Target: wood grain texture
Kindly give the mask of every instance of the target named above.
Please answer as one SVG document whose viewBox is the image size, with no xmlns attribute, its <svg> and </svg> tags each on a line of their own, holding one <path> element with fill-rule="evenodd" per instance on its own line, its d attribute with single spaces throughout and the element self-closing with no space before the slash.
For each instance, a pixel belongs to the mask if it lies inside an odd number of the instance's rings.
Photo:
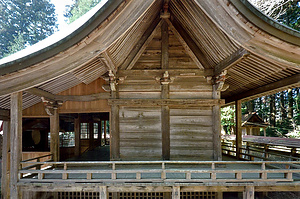
<svg viewBox="0 0 300 199">
<path fill-rule="evenodd" d="M 197 108 L 193 109 L 192 108 L 188 109 L 170 109 L 170 130 L 171 160 L 211 160 L 213 155 L 213 145 L 212 122 L 212 108 Z"/>
<path fill-rule="evenodd" d="M 120 156 L 122 160 L 149 160 L 147 159 L 157 160 L 161 159 L 161 149 L 162 145 L 161 130 L 161 111 L 159 107 L 155 108 L 141 107 L 120 107 L 120 139 Z"/>
<path fill-rule="evenodd" d="M 20 196 L 20 191 L 18 186 L 17 185 L 18 179 L 18 175 L 19 167 L 22 156 L 21 157 L 22 149 L 22 92 L 17 92 L 19 93 L 15 93 L 11 94 L 11 107 L 10 114 L 11 112 L 10 133 L 10 148 L 11 152 L 10 161 L 10 198 L 19 198 Z"/>
</svg>

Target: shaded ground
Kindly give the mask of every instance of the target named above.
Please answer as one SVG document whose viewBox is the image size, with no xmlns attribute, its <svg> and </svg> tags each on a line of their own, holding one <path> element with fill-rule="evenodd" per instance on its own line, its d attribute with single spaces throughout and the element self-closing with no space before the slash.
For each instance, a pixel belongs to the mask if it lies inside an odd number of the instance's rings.
<svg viewBox="0 0 300 199">
<path fill-rule="evenodd" d="M 86 152 L 77 157 L 71 158 L 65 161 L 109 161 L 110 159 L 110 146 L 108 145 L 100 147 L 101 146 L 99 146 L 92 150 Z"/>
</svg>

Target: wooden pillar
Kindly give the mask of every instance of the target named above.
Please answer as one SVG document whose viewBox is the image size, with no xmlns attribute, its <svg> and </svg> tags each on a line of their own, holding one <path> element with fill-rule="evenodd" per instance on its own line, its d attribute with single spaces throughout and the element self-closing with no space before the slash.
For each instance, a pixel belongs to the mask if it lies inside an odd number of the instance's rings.
<svg viewBox="0 0 300 199">
<path fill-rule="evenodd" d="M 94 145 L 94 125 L 93 118 L 91 118 L 89 122 L 89 146 L 91 149 Z"/>
<path fill-rule="evenodd" d="M 101 126 L 102 122 L 101 119 L 99 123 L 98 121 L 98 138 L 100 145 L 101 147 L 102 145 L 102 130 Z"/>
<path fill-rule="evenodd" d="M 266 137 L 266 128 L 264 128 L 264 137 Z"/>
<path fill-rule="evenodd" d="M 252 126 L 248 127 L 250 128 L 250 135 L 253 135 L 253 127 Z"/>
<path fill-rule="evenodd" d="M 104 120 L 104 145 L 106 145 L 106 141 L 107 139 L 106 140 L 107 133 L 106 124 L 107 126 L 107 122 L 108 121 Z"/>
<path fill-rule="evenodd" d="M 108 199 L 108 195 L 107 188 L 106 186 L 100 186 L 99 189 L 99 199 Z"/>
<path fill-rule="evenodd" d="M 3 121 L 3 136 L 2 155 L 2 168 L 1 187 L 1 198 L 6 199 L 8 199 L 9 193 L 9 173 L 8 157 L 8 153 L 10 149 L 10 121 Z"/>
<path fill-rule="evenodd" d="M 114 104 L 111 106 L 110 123 L 110 152 L 111 160 L 120 160 L 120 141 L 119 122 L 119 106 Z M 118 87 L 116 83 L 115 86 L 115 90 L 111 92 L 112 94 L 112 98 L 118 99 L 116 98 L 120 97 L 118 95 Z M 104 137 L 106 143 L 106 137 L 105 138 Z M 103 135 L 105 136 L 107 135 Z"/>
<path fill-rule="evenodd" d="M 180 186 L 173 186 L 172 193 L 172 199 L 180 199 Z"/>
<path fill-rule="evenodd" d="M 59 157 L 60 153 L 59 148 L 59 117 L 58 110 L 57 108 L 53 108 L 53 115 L 50 116 L 50 151 L 53 155 L 53 160 L 55 161 L 59 161 Z"/>
<path fill-rule="evenodd" d="M 162 143 L 162 159 L 165 160 L 170 160 L 170 113 L 169 106 L 162 106 L 161 109 L 161 121 Z M 168 24 L 165 19 L 162 20 L 161 31 L 162 40 L 161 47 L 162 56 L 161 59 L 161 68 L 164 69 L 168 69 L 169 67 L 169 50 L 168 52 L 169 44 L 169 37 Z M 169 97 L 169 74 L 165 73 L 162 78 L 161 83 L 161 98 L 164 99 L 168 99 Z"/>
<path fill-rule="evenodd" d="M 10 125 L 11 123 L 10 131 L 11 129 L 10 136 L 10 145 L 11 149 L 10 158 L 10 198 L 17 199 L 17 198 L 21 198 L 21 193 L 17 185 L 18 181 L 18 171 L 20 167 L 20 162 L 22 159 L 22 92 L 17 92 L 19 93 L 15 93 L 11 94 L 11 120 Z"/>
<path fill-rule="evenodd" d="M 78 115 L 78 117 L 74 119 L 74 124 L 75 140 L 75 152 L 74 150 L 75 156 L 79 156 L 80 154 L 80 118 Z"/>
<path fill-rule="evenodd" d="M 216 105 L 212 107 L 213 111 L 213 159 L 216 161 L 222 161 L 222 157 L 221 140 L 221 114 L 220 105 Z M 219 92 L 216 88 L 216 85 L 213 85 L 213 99 L 220 99 L 220 90 Z"/>
<path fill-rule="evenodd" d="M 242 131 L 241 127 L 242 121 L 241 122 L 242 117 L 241 106 L 241 100 L 237 100 L 236 102 L 235 100 L 235 108 L 236 130 L 236 152 L 237 156 L 236 156 L 238 160 L 240 157 L 240 149 L 242 146 Z"/>
<path fill-rule="evenodd" d="M 255 191 L 254 190 L 254 186 L 246 186 L 244 191 L 243 194 L 243 199 L 254 199 L 254 195 Z"/>
<path fill-rule="evenodd" d="M 217 192 L 217 196 L 216 199 L 223 199 L 223 192 Z"/>
</svg>

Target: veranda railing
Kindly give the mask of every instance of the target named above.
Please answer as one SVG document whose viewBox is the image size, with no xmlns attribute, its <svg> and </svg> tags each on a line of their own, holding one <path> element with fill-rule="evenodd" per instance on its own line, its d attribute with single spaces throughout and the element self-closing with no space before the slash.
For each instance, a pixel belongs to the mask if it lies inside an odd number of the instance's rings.
<svg viewBox="0 0 300 199">
<path fill-rule="evenodd" d="M 300 181 L 300 161 L 117 161 L 101 162 L 87 161 L 85 162 L 21 162 L 22 167 L 19 172 L 20 182 L 110 182 L 114 183 L 119 182 L 178 182 L 182 183 L 189 182 L 261 182 L 276 181 L 285 182 Z M 38 169 L 47 166 L 53 168 L 48 170 Z M 41 167 L 30 167 L 29 164 L 41 165 Z M 279 167 L 272 167 L 276 165 Z M 29 177 L 22 177 L 24 176 L 31 176 Z"/>
</svg>

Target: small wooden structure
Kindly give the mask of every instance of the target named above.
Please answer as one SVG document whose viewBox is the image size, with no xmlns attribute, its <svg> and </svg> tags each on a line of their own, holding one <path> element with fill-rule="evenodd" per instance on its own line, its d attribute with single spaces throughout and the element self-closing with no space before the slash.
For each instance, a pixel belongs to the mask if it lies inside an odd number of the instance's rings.
<svg viewBox="0 0 300 199">
<path fill-rule="evenodd" d="M 54 193 L 54 197 L 64 198 L 62 191 L 78 192 L 80 196 L 91 191 L 93 198 L 137 198 L 140 193 L 149 194 L 149 197 L 179 199 L 180 197 L 212 192 L 205 197 L 222 198 L 222 192 L 230 191 L 244 192 L 244 198 L 254 198 L 254 191 L 274 191 L 299 190 L 300 184 L 292 175 L 300 170 L 291 168 L 275 171 L 285 175 L 276 180 L 267 179 L 270 172 L 264 163 L 260 163 L 259 180 L 242 179 L 243 173 L 248 172 L 250 167 L 244 171 L 217 171 L 216 165 L 222 165 L 220 122 L 220 107 L 226 104 L 236 103 L 237 158 L 242 146 L 241 117 L 241 101 L 293 87 L 299 86 L 300 73 L 300 33 L 279 24 L 264 16 L 246 1 L 227 0 L 223 1 L 177 0 L 110 0 L 102 7 L 95 8 L 90 14 L 90 18 L 75 29 L 65 37 L 46 46 L 34 46 L 29 54 L 16 54 L 0 61 L 0 117 L 4 122 L 3 162 L 7 162 L 8 151 L 10 151 L 10 170 L 5 163 L 3 168 L 2 189 L 3 197 L 20 198 L 22 193 L 29 198 L 35 198 L 29 191 Z M 110 157 L 112 167 L 107 170 L 87 168 L 81 170 L 68 167 L 74 164 L 90 165 L 92 162 L 69 163 L 60 161 L 59 135 L 61 122 L 69 122 L 62 118 L 66 114 L 70 115 L 69 121 L 74 124 L 75 141 L 74 154 L 80 154 L 84 142 L 86 148 L 92 147 L 97 141 L 96 124 L 104 120 L 109 123 Z M 41 162 L 38 157 L 22 161 L 22 118 L 49 118 L 50 152 L 54 162 Z M 227 172 L 235 177 L 232 179 L 219 180 L 219 173 Z M 115 166 L 122 163 L 130 165 L 134 169 L 117 170 Z M 72 173 L 76 173 L 75 178 L 84 174 L 84 179 L 68 181 Z M 134 173 L 134 179 L 120 178 L 124 172 L 128 175 Z M 101 113 L 109 114 L 109 120 L 94 116 Z M 200 172 L 209 175 L 206 180 L 196 177 Z M 135 163 L 148 165 L 140 170 L 134 168 Z M 47 174 L 59 174 L 61 178 L 48 178 Z M 106 181 L 104 176 L 94 177 L 105 172 L 110 174 Z M 42 170 L 40 166 L 50 166 L 55 170 Z M 192 172 L 190 164 L 201 165 Z M 25 177 L 30 172 L 38 175 L 34 178 Z M 157 163 L 161 164 L 161 168 L 157 169 L 150 168 Z M 83 137 L 83 122 L 88 129 Z M 175 168 L 164 167 L 165 164 L 175 164 Z M 207 160 L 209 167 L 201 168 Z M 297 164 L 294 162 L 282 162 L 281 164 Z M 186 176 L 177 178 L 176 172 Z M 94 165 L 103 164 L 95 161 Z M 50 184 L 39 184 L 46 181 Z"/>
<path fill-rule="evenodd" d="M 260 129 L 262 128 L 264 131 L 264 136 L 266 136 L 266 129 L 269 125 L 268 123 L 264 122 L 262 118 L 255 112 L 253 112 L 246 114 L 242 115 L 242 134 L 245 135 L 250 135 L 259 136 L 260 134 Z"/>
</svg>

